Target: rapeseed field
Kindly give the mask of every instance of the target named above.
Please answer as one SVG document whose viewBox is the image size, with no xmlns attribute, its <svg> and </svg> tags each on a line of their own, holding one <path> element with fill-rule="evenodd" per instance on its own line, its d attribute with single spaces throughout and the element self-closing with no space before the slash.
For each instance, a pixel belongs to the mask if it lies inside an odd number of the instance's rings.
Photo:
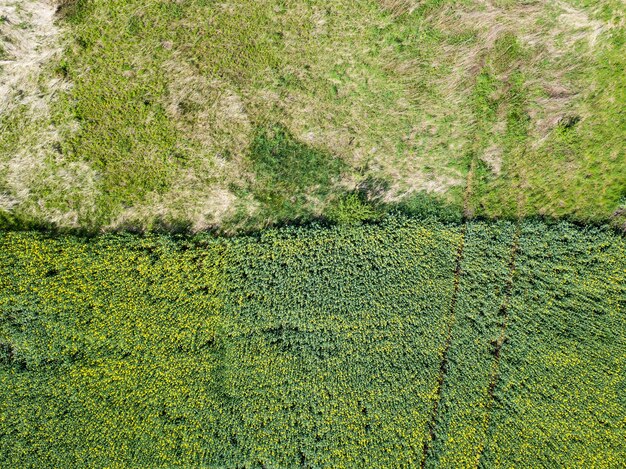
<svg viewBox="0 0 626 469">
<path fill-rule="evenodd" d="M 392 216 L 376 225 L 274 229 L 243 237 L 109 235 L 95 238 L 53 237 L 33 232 L 2 233 L 0 243 L 0 457 L 3 467 L 296 467 L 618 467 L 625 459 L 626 253 L 624 238 L 609 229 L 522 222 L 448 224 Z"/>
</svg>

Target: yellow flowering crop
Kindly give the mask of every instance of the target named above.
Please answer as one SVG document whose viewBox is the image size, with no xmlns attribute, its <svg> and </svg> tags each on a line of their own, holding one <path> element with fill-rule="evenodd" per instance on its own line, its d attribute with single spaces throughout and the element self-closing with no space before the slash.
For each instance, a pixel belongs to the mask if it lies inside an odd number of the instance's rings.
<svg viewBox="0 0 626 469">
<path fill-rule="evenodd" d="M 620 467 L 626 459 L 626 251 L 624 238 L 606 229 L 535 223 L 469 223 L 463 226 L 423 222 L 397 217 L 375 226 L 270 229 L 256 236 L 230 238 L 111 235 L 88 239 L 27 233 L 0 233 L 0 466 L 7 467 L 347 467 Z"/>
</svg>

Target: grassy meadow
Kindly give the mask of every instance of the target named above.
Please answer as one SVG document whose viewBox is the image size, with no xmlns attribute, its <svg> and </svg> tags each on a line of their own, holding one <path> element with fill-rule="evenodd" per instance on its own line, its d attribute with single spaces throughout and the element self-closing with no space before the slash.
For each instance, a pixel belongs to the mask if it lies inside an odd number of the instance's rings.
<svg viewBox="0 0 626 469">
<path fill-rule="evenodd" d="M 580 221 L 626 223 L 626 156 L 624 152 L 626 88 L 626 8 L 621 0 L 537 2 L 505 0 L 310 0 L 157 1 L 137 0 L 59 0 L 54 15 L 56 52 L 12 88 L 8 105 L 0 115 L 0 219 L 4 227 L 41 227 L 92 231 L 157 229 L 202 231 L 208 229 L 231 233 L 284 223 L 321 219 L 342 223 L 376 218 L 393 208 L 416 214 L 442 212 L 454 218 L 540 216 L 569 218 Z M 36 33 L 35 14 L 20 11 L 0 25 L 8 50 L 20 31 Z"/>
</svg>

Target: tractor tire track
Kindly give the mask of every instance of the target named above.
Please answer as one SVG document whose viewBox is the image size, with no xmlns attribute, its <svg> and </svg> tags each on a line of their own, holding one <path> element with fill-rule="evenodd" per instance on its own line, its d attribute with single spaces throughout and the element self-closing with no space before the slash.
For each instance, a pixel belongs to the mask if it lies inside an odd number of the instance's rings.
<svg viewBox="0 0 626 469">
<path fill-rule="evenodd" d="M 422 453 L 420 467 L 424 469 L 427 461 L 431 443 L 436 437 L 436 430 L 438 417 L 438 413 L 443 391 L 448 365 L 448 356 L 452 341 L 455 321 L 456 307 L 459 292 L 460 280 L 462 273 L 462 265 L 467 229 L 467 223 L 474 216 L 469 207 L 472 190 L 472 186 L 476 164 L 476 156 L 473 154 L 466 180 L 466 185 L 463 197 L 463 222 L 460 240 L 456 255 L 456 263 L 454 277 L 454 288 L 450 307 L 446 340 L 443 350 L 439 369 L 439 373 L 435 393 L 436 395 L 428 422 L 428 433 L 423 442 Z"/>
<path fill-rule="evenodd" d="M 499 314 L 501 318 L 500 330 L 498 338 L 493 345 L 494 347 L 494 361 L 493 361 L 488 390 L 487 409 L 487 420 L 485 424 L 485 440 L 479 451 L 477 467 L 483 467 L 484 463 L 483 459 L 487 441 L 490 432 L 495 395 L 495 391 L 500 379 L 500 363 L 502 350 L 507 338 L 507 329 L 509 322 L 509 309 L 513 291 L 516 267 L 516 262 L 521 234 L 521 224 L 518 219 L 515 235 L 512 246 L 509 264 L 509 272 L 503 300 L 499 310 Z"/>
<path fill-rule="evenodd" d="M 460 280 L 462 273 L 461 268 L 465 244 L 465 240 L 467 229 L 467 223 L 464 223 L 462 228 L 461 237 L 457 251 L 456 258 L 456 264 L 454 276 L 454 288 L 450 306 L 446 339 L 441 358 L 437 383 L 435 392 L 436 396 L 431 411 L 428 423 L 428 433 L 423 442 L 421 462 L 420 467 L 423 469 L 426 465 L 431 442 L 436 438 L 436 430 L 439 406 L 442 398 L 442 394 L 448 366 L 448 356 L 452 341 L 455 321 L 455 313 L 459 290 Z"/>
</svg>

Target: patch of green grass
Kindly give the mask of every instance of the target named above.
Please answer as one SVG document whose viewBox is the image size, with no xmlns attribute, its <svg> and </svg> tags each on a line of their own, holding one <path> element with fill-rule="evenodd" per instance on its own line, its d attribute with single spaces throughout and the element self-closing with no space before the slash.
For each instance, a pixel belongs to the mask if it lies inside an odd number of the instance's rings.
<svg viewBox="0 0 626 469">
<path fill-rule="evenodd" d="M 349 193 L 334 202 L 325 212 L 325 216 L 330 222 L 342 225 L 349 225 L 360 224 L 364 222 L 368 222 L 375 221 L 381 218 L 381 212 L 380 207 L 375 207 L 372 203 L 365 200 L 361 193 Z"/>
<path fill-rule="evenodd" d="M 403 201 L 392 207 L 392 208 L 410 216 L 420 219 L 430 219 L 441 220 L 447 222 L 461 222 L 463 215 L 462 208 L 455 204 L 449 204 L 439 198 L 424 193 L 420 193 L 412 196 L 408 197 Z"/>
<path fill-rule="evenodd" d="M 525 186 L 521 179 L 518 168 L 526 164 L 527 144 L 530 120 L 527 113 L 528 97 L 525 85 L 526 78 L 519 70 L 510 73 L 505 82 L 497 82 L 501 96 L 496 102 L 491 103 L 496 109 L 504 124 L 502 133 L 495 138 L 496 146 L 501 150 L 502 166 L 502 174 L 495 178 L 488 167 L 487 162 L 479 160 L 476 166 L 475 182 L 472 191 L 470 203 L 474 208 L 474 215 L 493 217 L 494 211 L 498 211 L 498 217 L 513 218 L 525 216 Z M 479 155 L 487 150 L 485 145 L 476 150 Z M 483 129 L 483 135 L 489 135 L 490 129 Z"/>
<path fill-rule="evenodd" d="M 571 2 L 581 10 L 577 13 L 591 23 L 583 30 L 589 33 L 594 28 L 602 28 L 594 40 L 579 32 L 581 39 L 552 66 L 558 72 L 560 84 L 548 83 L 537 86 L 536 71 L 519 61 L 517 82 L 510 83 L 510 89 L 501 101 L 506 108 L 506 131 L 502 141 L 503 155 L 503 171 L 500 177 L 489 176 L 482 179 L 482 187 L 477 189 L 479 212 L 490 217 L 513 217 L 523 215 L 538 215 L 569 218 L 585 222 L 611 221 L 626 188 L 626 156 L 622 139 L 626 132 L 626 120 L 622 111 L 626 99 L 623 69 L 626 65 L 622 48 L 613 40 L 624 35 L 624 27 L 619 23 L 625 12 L 623 6 L 613 2 L 605 2 L 602 9 L 595 9 L 583 2 Z M 547 118 L 545 111 L 551 108 L 559 110 Z M 521 56 L 528 56 L 528 52 L 521 51 Z M 545 63 L 536 66 L 548 67 Z M 537 99 L 544 108 L 537 105 Z"/>
<path fill-rule="evenodd" d="M 540 149 L 531 153 L 528 163 L 533 169 L 529 173 L 529 202 L 528 213 L 537 212 L 549 215 L 571 217 L 585 221 L 599 221 L 609 219 L 626 190 L 626 150 L 623 137 L 626 133 L 626 117 L 623 111 L 626 100 L 626 77 L 621 72 L 626 66 L 623 49 L 607 41 L 587 71 L 581 73 L 581 81 L 589 90 L 577 111 L 564 117 L 570 120 L 570 125 L 559 124 Z M 607 35 L 615 34 L 607 31 Z"/>
<path fill-rule="evenodd" d="M 322 151 L 314 149 L 297 141 L 283 127 L 275 126 L 265 129 L 260 129 L 253 142 L 250 152 L 251 167 L 253 174 L 252 191 L 256 200 L 261 204 L 259 220 L 269 222 L 305 220 L 315 214 L 310 207 L 325 204 L 327 198 L 338 182 L 345 165 L 342 161 Z"/>
<path fill-rule="evenodd" d="M 90 0 L 56 0 L 56 15 L 63 20 L 78 24 L 85 19 L 92 10 L 93 4 L 94 2 Z"/>
</svg>

